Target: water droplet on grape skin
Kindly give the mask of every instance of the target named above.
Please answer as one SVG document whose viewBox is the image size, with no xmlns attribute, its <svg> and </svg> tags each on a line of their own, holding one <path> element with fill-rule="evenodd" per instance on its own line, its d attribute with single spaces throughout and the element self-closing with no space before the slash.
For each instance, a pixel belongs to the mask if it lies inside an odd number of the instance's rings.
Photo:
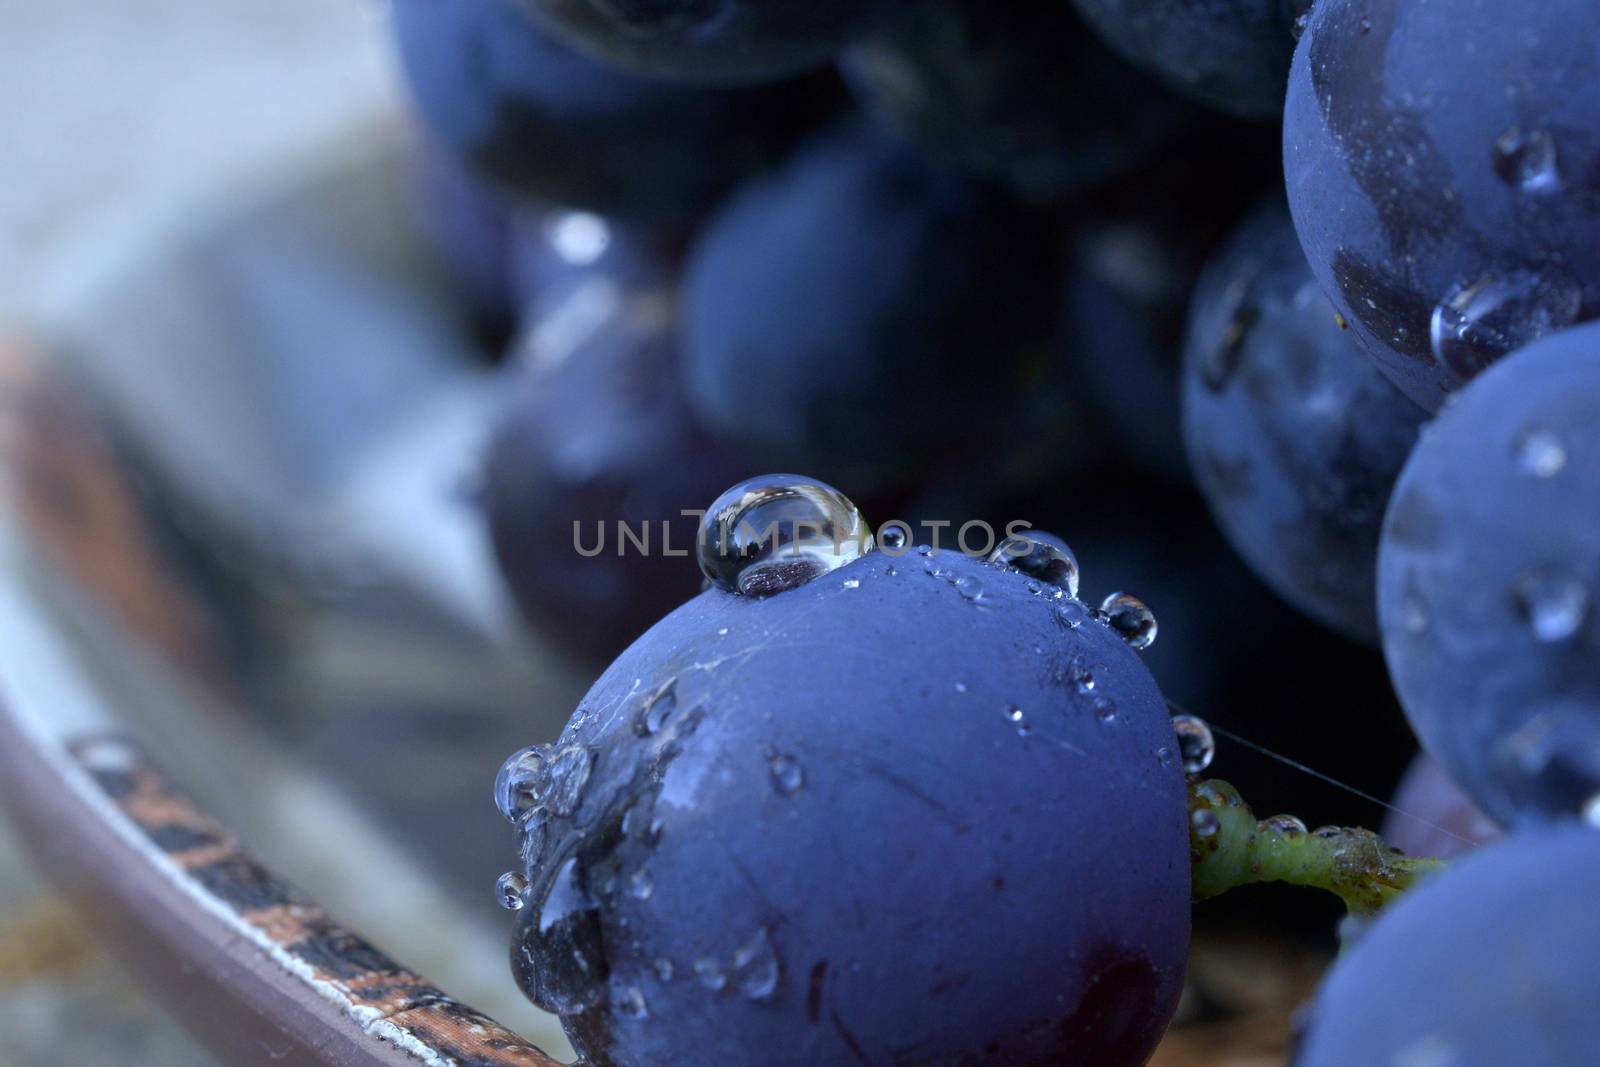
<svg viewBox="0 0 1600 1067">
<path fill-rule="evenodd" d="M 636 736 L 645 737 L 653 736 L 661 730 L 668 718 L 676 708 L 676 692 L 677 678 L 674 676 L 661 685 L 642 702 L 635 723 Z"/>
<path fill-rule="evenodd" d="M 804 771 L 802 766 L 792 755 L 779 754 L 771 757 L 769 761 L 769 767 L 774 788 L 781 795 L 791 795 L 801 789 L 804 783 Z"/>
<path fill-rule="evenodd" d="M 1519 269 L 1497 274 L 1492 272 L 1450 291 L 1434 310 L 1430 326 L 1431 347 L 1440 364 L 1466 381 L 1505 354 L 1575 323 L 1581 312 L 1583 291 L 1569 274 L 1553 266 L 1539 271 Z"/>
<path fill-rule="evenodd" d="M 675 969 L 671 961 L 663 957 L 657 957 L 653 963 L 653 969 L 658 979 L 663 982 L 669 982 L 673 980 L 675 973 Z"/>
<path fill-rule="evenodd" d="M 1555 643 L 1567 640 L 1576 634 L 1587 618 L 1590 606 L 1590 594 L 1585 585 L 1574 577 L 1556 571 L 1540 569 L 1530 572 L 1519 579 L 1513 591 L 1514 602 L 1520 615 L 1532 629 L 1536 638 L 1542 643 Z"/>
<path fill-rule="evenodd" d="M 636 1020 L 646 1019 L 648 1015 L 648 1007 L 642 992 L 636 987 L 628 986 L 622 988 L 613 999 L 613 1003 L 619 1012 L 625 1017 Z"/>
<path fill-rule="evenodd" d="M 548 771 L 549 753 L 545 746 L 533 745 L 519 750 L 505 761 L 497 773 L 493 789 L 495 805 L 502 815 L 515 826 L 540 802 Z"/>
<path fill-rule="evenodd" d="M 653 881 L 645 871 L 638 871 L 631 876 L 629 882 L 629 893 L 635 899 L 641 901 L 647 900 L 652 896 L 654 889 Z"/>
<path fill-rule="evenodd" d="M 1209 727 L 1203 720 L 1191 715 L 1180 715 L 1172 717 L 1172 726 L 1177 737 L 1182 765 L 1187 774 L 1200 774 L 1210 767 L 1215 757 L 1215 740 Z"/>
<path fill-rule="evenodd" d="M 1004 710 L 1004 715 L 1007 721 L 1013 725 L 1019 735 L 1025 736 L 1031 731 L 1025 715 L 1021 708 L 1014 706 L 1007 706 Z"/>
<path fill-rule="evenodd" d="M 1515 447 L 1516 459 L 1521 470 L 1530 476 L 1543 480 L 1553 478 L 1564 469 L 1568 461 L 1568 456 L 1565 448 L 1558 437 L 1550 431 L 1535 429 L 1521 436 Z"/>
<path fill-rule="evenodd" d="M 1194 836 L 1203 839 L 1214 837 L 1220 831 L 1220 821 L 1214 812 L 1204 809 L 1192 811 L 1191 818 L 1191 830 Z"/>
<path fill-rule="evenodd" d="M 749 1000 L 760 1001 L 770 999 L 776 992 L 781 976 L 781 967 L 766 928 L 762 926 L 746 943 L 736 950 L 733 959 L 734 977 L 741 993 Z"/>
<path fill-rule="evenodd" d="M 957 579 L 953 584 L 955 589 L 966 599 L 970 601 L 978 601 L 984 594 L 984 588 L 981 582 L 975 577 L 966 575 Z"/>
<path fill-rule="evenodd" d="M 888 524 L 879 530 L 877 540 L 880 548 L 890 553 L 897 552 L 905 548 L 908 543 L 908 535 L 904 527 L 897 524 Z"/>
<path fill-rule="evenodd" d="M 1492 152 L 1492 163 L 1497 176 L 1510 187 L 1534 195 L 1560 190 L 1559 161 L 1555 142 L 1548 132 L 1539 129 L 1525 130 L 1519 127 L 1512 127 L 1495 142 Z"/>
<path fill-rule="evenodd" d="M 726 976 L 716 960 L 708 958 L 696 959 L 693 965 L 693 969 L 700 984 L 705 988 L 713 992 L 720 992 L 727 984 Z"/>
<path fill-rule="evenodd" d="M 703 574 L 720 589 L 751 597 L 765 597 L 798 587 L 855 560 L 874 548 L 874 540 L 856 506 L 837 489 L 815 480 L 789 474 L 773 474 L 745 480 L 724 493 L 709 507 L 702 521 L 697 553 Z"/>
<path fill-rule="evenodd" d="M 1099 608 L 1107 624 L 1122 637 L 1129 646 L 1140 651 L 1147 649 L 1155 642 L 1158 632 L 1158 625 L 1155 615 L 1141 600 L 1128 594 L 1116 592 L 1106 597 Z"/>
<path fill-rule="evenodd" d="M 1069 547 L 1048 535 L 1035 531 L 1032 536 L 1018 533 L 1007 536 L 987 559 L 992 564 L 1008 567 L 1038 581 L 1065 590 L 1068 596 L 1076 597 L 1079 589 L 1080 571 L 1078 561 Z M 1038 586 L 1030 582 L 1029 592 L 1038 592 Z"/>
<path fill-rule="evenodd" d="M 525 905 L 527 892 L 529 884 L 527 878 L 519 872 L 508 871 L 499 876 L 496 885 L 496 896 L 502 908 L 511 911 L 521 910 Z"/>
</svg>

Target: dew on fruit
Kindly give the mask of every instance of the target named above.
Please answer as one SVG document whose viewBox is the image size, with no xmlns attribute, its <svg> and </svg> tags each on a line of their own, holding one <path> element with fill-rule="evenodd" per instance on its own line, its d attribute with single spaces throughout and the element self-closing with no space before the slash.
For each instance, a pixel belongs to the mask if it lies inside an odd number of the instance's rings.
<svg viewBox="0 0 1600 1067">
<path fill-rule="evenodd" d="M 1540 568 L 1530 571 L 1517 581 L 1513 591 L 1513 597 L 1518 613 L 1531 628 L 1539 642 L 1556 643 L 1571 638 L 1584 624 L 1590 609 L 1590 595 L 1585 584 L 1569 574 L 1556 570 Z"/>
<path fill-rule="evenodd" d="M 677 679 L 674 675 L 645 698 L 640 707 L 634 725 L 635 733 L 641 737 L 652 736 L 660 731 L 668 718 L 676 708 L 676 691 Z"/>
<path fill-rule="evenodd" d="M 775 754 L 768 759 L 772 782 L 776 791 L 783 795 L 792 795 L 804 785 L 804 771 L 802 765 L 793 756 L 785 754 Z"/>
<path fill-rule="evenodd" d="M 519 750 L 504 762 L 497 774 L 493 788 L 496 807 L 509 822 L 516 824 L 530 811 L 539 805 L 545 787 L 549 762 L 549 751 L 545 746 L 533 745 Z"/>
<path fill-rule="evenodd" d="M 850 563 L 875 547 L 873 538 L 856 506 L 838 490 L 817 481 L 785 473 L 752 478 L 729 489 L 710 506 L 702 522 L 698 548 L 699 563 L 705 576 L 722 590 L 760 598 L 792 589 Z"/>
<path fill-rule="evenodd" d="M 733 959 L 733 972 L 734 980 L 740 991 L 747 999 L 759 1001 L 771 998 L 776 991 L 781 975 L 780 964 L 766 928 L 761 926 L 749 941 L 736 950 Z"/>
<path fill-rule="evenodd" d="M 716 960 L 709 958 L 701 958 L 694 961 L 693 968 L 698 982 L 705 988 L 713 992 L 719 992 L 727 986 L 727 978 L 721 966 Z"/>
<path fill-rule="evenodd" d="M 624 986 L 613 996 L 613 1004 L 619 1013 L 625 1017 L 636 1020 L 641 1020 L 648 1017 L 648 1009 L 646 1001 L 641 990 L 633 986 Z"/>
<path fill-rule="evenodd" d="M 1013 534 L 1006 537 L 988 558 L 990 563 L 1010 567 L 1036 580 L 1065 590 L 1069 596 L 1077 597 L 1080 575 L 1078 561 L 1070 549 L 1039 537 L 1031 537 L 1024 534 Z M 1030 584 L 1030 591 L 1037 591 L 1037 586 Z"/>
<path fill-rule="evenodd" d="M 1487 274 L 1473 282 L 1456 287 L 1436 306 L 1431 319 L 1431 345 L 1440 363 L 1463 379 L 1469 379 L 1505 354 L 1577 322 L 1582 306 L 1582 288 L 1563 270 L 1553 267 L 1540 271 L 1518 269 L 1499 274 Z"/>
<path fill-rule="evenodd" d="M 1089 669 L 1082 667 L 1077 667 L 1073 673 L 1073 681 L 1080 692 L 1088 693 L 1095 689 L 1096 681 L 1095 677 Z"/>
<path fill-rule="evenodd" d="M 842 583 L 842 587 L 846 590 L 853 590 L 859 588 L 860 584 L 859 579 L 852 578 L 846 580 Z"/>
<path fill-rule="evenodd" d="M 521 910 L 526 904 L 526 895 L 529 885 L 527 878 L 519 872 L 507 871 L 499 876 L 496 885 L 496 895 L 501 907 L 513 911 Z"/>
<path fill-rule="evenodd" d="M 1101 696 L 1094 699 L 1093 704 L 1097 718 L 1104 723 L 1114 722 L 1116 716 L 1115 703 L 1109 698 Z"/>
<path fill-rule="evenodd" d="M 1515 447 L 1516 460 L 1521 470 L 1538 479 L 1550 479 L 1560 473 L 1566 466 L 1568 459 L 1566 450 L 1559 437 L 1549 430 L 1536 429 L 1528 432 L 1519 439 Z"/>
<path fill-rule="evenodd" d="M 1191 814 L 1191 831 L 1194 836 L 1203 839 L 1214 837 L 1220 831 L 1220 821 L 1214 812 L 1206 809 L 1198 809 Z"/>
<path fill-rule="evenodd" d="M 1177 737 L 1182 764 L 1186 774 L 1199 774 L 1205 771 L 1214 760 L 1216 748 L 1212 732 L 1207 724 L 1199 718 L 1191 715 L 1177 715 L 1172 718 L 1172 726 Z"/>
<path fill-rule="evenodd" d="M 982 598 L 984 594 L 984 588 L 981 582 L 975 576 L 965 575 L 955 580 L 953 584 L 955 589 L 965 598 L 972 601 L 976 601 Z"/>
<path fill-rule="evenodd" d="M 1519 127 L 1514 127 L 1498 138 L 1493 147 L 1492 160 L 1495 172 L 1507 185 L 1527 193 L 1548 193 L 1558 190 L 1561 185 L 1556 144 L 1549 133 L 1541 129 L 1524 130 Z"/>
<path fill-rule="evenodd" d="M 1128 594 L 1116 592 L 1106 597 L 1099 608 L 1107 624 L 1122 637 L 1129 646 L 1137 650 L 1147 649 L 1155 642 L 1158 632 L 1158 625 L 1155 615 L 1140 599 Z"/>
<path fill-rule="evenodd" d="M 906 547 L 909 539 L 907 531 L 903 525 L 898 523 L 890 523 L 880 528 L 877 537 L 878 546 L 887 552 L 893 553 L 898 552 Z"/>
<path fill-rule="evenodd" d="M 1004 708 L 1004 718 L 1013 725 L 1020 736 L 1025 736 L 1031 731 L 1023 710 L 1015 705 Z"/>
<path fill-rule="evenodd" d="M 594 752 L 581 746 L 570 746 L 556 755 L 549 765 L 548 788 L 544 798 L 545 805 L 552 813 L 563 816 L 569 816 L 577 809 L 590 776 L 595 758 Z"/>
<path fill-rule="evenodd" d="M 635 899 L 641 901 L 647 900 L 652 896 L 654 889 L 654 884 L 648 873 L 639 870 L 630 877 L 628 885 L 629 894 Z"/>
<path fill-rule="evenodd" d="M 671 961 L 663 957 L 658 957 L 653 961 L 652 968 L 658 979 L 663 982 L 669 982 L 673 980 L 675 973 L 675 969 Z"/>
<path fill-rule="evenodd" d="M 1590 826 L 1600 830 L 1600 792 L 1596 792 L 1585 802 L 1581 814 L 1583 821 Z"/>
</svg>

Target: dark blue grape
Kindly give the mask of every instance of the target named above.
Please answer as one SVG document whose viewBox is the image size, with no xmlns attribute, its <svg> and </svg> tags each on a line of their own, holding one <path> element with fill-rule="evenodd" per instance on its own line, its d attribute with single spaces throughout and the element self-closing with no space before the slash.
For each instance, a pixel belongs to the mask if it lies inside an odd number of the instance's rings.
<svg viewBox="0 0 1600 1067">
<path fill-rule="evenodd" d="M 1133 62 L 1147 68 L 1198 101 L 1243 116 L 1275 117 L 1281 113 L 1295 39 L 1295 20 L 1309 0 L 1071 0 L 1076 8 L 1115 48 Z"/>
<path fill-rule="evenodd" d="M 1314 1001 L 1295 1067 L 1433 1064 L 1484 1067 L 1594 1063 L 1593 992 L 1600 982 L 1600 922 L 1596 922 L 1595 903 L 1600 897 L 1600 831 L 1568 827 L 1516 837 L 1462 859 L 1391 906 L 1355 946 L 1343 954 Z"/>
<path fill-rule="evenodd" d="M 648 77 L 695 82 L 732 83 L 764 81 L 825 65 L 850 38 L 913 6 L 918 0 L 520 0 L 550 31 L 578 49 L 617 68 Z"/>
<path fill-rule="evenodd" d="M 552 203 L 658 221 L 688 218 L 710 206 L 734 181 L 772 159 L 805 127 L 833 106 L 833 87 L 826 79 L 746 91 L 663 85 L 613 71 L 576 53 L 546 35 L 513 0 L 395 0 L 394 19 L 401 58 L 419 113 L 432 134 L 484 173 L 518 191 Z"/>
<path fill-rule="evenodd" d="M 718 215 L 692 252 L 686 287 L 684 367 L 691 405 L 711 428 L 755 448 L 770 468 L 814 470 L 833 483 L 876 488 L 901 481 L 944 456 L 982 444 L 1016 405 L 1027 361 L 1044 353 L 1056 321 L 1048 298 L 1058 258 L 1048 225 L 994 192 L 852 124 L 820 136 L 777 174 L 746 189 Z"/>
<path fill-rule="evenodd" d="M 1130 1066 L 1145 1063 L 1177 1003 L 1188 941 L 1190 890 L 1184 784 L 1166 707 L 1135 651 L 1077 601 L 1035 595 L 1027 575 L 953 553 L 894 557 L 880 551 L 763 600 L 711 590 L 665 618 L 605 671 L 555 746 L 586 778 L 571 815 L 535 812 L 542 842 L 512 953 L 520 976 L 535 999 L 564 1009 L 573 1041 L 598 1067 L 689 1062 L 788 1066 L 867 1063 Z M 1093 690 L 1076 681 L 1092 670 Z"/>
<path fill-rule="evenodd" d="M 1415 758 L 1397 787 L 1393 797 L 1393 808 L 1385 816 L 1381 834 L 1386 843 L 1410 855 L 1448 859 L 1503 837 L 1501 830 L 1483 814 L 1430 756 L 1422 752 Z"/>
<path fill-rule="evenodd" d="M 1122 174 L 1153 156 L 1191 115 L 1192 108 L 1105 49 L 1063 2 L 994 4 L 985 0 L 946 0 L 926 4 L 844 53 L 843 68 L 868 110 L 939 155 L 983 174 L 1004 179 L 1029 196 L 1044 197 L 1073 192 Z"/>
<path fill-rule="evenodd" d="M 546 636 L 590 661 L 605 660 L 700 587 L 691 562 L 699 520 L 683 510 L 700 508 L 744 469 L 727 449 L 700 429 L 686 410 L 678 382 L 674 270 L 648 242 L 591 217 L 578 224 L 603 226 L 605 246 L 592 262 L 568 263 L 561 252 L 560 227 L 573 219 L 557 214 L 530 228 L 520 241 L 523 284 L 531 287 L 528 318 L 515 351 L 524 375 L 507 387 L 506 407 L 490 443 L 484 481 L 486 509 L 497 558 L 522 614 Z M 621 539 L 619 521 L 636 533 L 648 527 L 648 550 Z"/>
<path fill-rule="evenodd" d="M 1398 0 L 1318 0 L 1296 56 L 1285 115 L 1285 164 L 1291 207 L 1312 268 L 1366 350 L 1403 390 L 1430 410 L 1494 360 L 1538 337 L 1600 313 L 1600 50 L 1600 8 L 1590 0 L 1541 0 L 1535 3 L 1403 3 Z"/>
<path fill-rule="evenodd" d="M 486 349 L 500 354 L 513 328 L 517 305 L 510 266 L 513 210 L 497 189 L 477 177 L 455 157 L 430 143 L 422 145 L 418 155 L 418 211 L 423 231 L 466 318 Z"/>
<path fill-rule="evenodd" d="M 1185 358 L 1184 427 L 1187 450 L 1197 480 L 1222 531 L 1259 576 L 1299 610 L 1354 639 L 1376 644 L 1378 633 L 1374 591 L 1380 526 L 1394 481 L 1411 450 L 1425 415 L 1365 359 L 1313 278 L 1285 209 L 1276 202 L 1251 218 L 1208 269 L 1195 293 Z"/>
<path fill-rule="evenodd" d="M 1523 815 L 1572 815 L 1600 789 L 1600 424 L 1600 324 L 1589 324 L 1546 338 L 1496 364 L 1464 389 L 1425 432 L 1399 479 L 1386 517 L 1379 563 L 1379 608 L 1387 659 L 1407 715 L 1427 748 L 1490 816 L 1508 824 Z"/>
</svg>

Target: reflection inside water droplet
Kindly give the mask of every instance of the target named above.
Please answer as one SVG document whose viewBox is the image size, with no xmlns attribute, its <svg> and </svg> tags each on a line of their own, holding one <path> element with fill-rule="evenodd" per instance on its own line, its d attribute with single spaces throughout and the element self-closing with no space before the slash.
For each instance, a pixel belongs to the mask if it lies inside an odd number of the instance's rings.
<svg viewBox="0 0 1600 1067">
<path fill-rule="evenodd" d="M 1069 596 L 1077 597 L 1080 575 L 1078 561 L 1069 546 L 1055 536 L 1038 530 L 1007 536 L 989 557 L 989 562 L 1013 568 L 1032 578 L 1064 590 Z"/>
<path fill-rule="evenodd" d="M 1172 718 L 1172 726 L 1178 740 L 1181 761 L 1186 774 L 1198 774 L 1204 772 L 1211 764 L 1215 755 L 1215 740 L 1209 727 L 1203 720 L 1191 715 L 1179 715 Z"/>
<path fill-rule="evenodd" d="M 519 872 L 508 871 L 499 876 L 496 885 L 496 896 L 501 906 L 507 910 L 516 911 L 524 907 L 526 900 L 525 896 L 528 888 L 528 879 Z"/>
<path fill-rule="evenodd" d="M 519 822 L 527 813 L 539 804 L 545 785 L 548 768 L 548 750 L 543 746 L 527 746 L 516 752 L 504 762 L 497 774 L 493 788 L 494 800 L 497 808 L 506 819 L 514 824 Z"/>
<path fill-rule="evenodd" d="M 777 474 L 750 479 L 728 490 L 712 504 L 703 520 L 698 549 L 700 565 L 707 578 L 722 589 L 758 598 L 791 589 L 853 561 L 874 547 L 873 538 L 856 507 L 839 491 L 823 483 L 793 475 Z"/>
<path fill-rule="evenodd" d="M 1118 592 L 1109 595 L 1101 604 L 1100 610 L 1107 624 L 1115 631 L 1133 648 L 1141 651 L 1148 648 L 1155 642 L 1158 632 L 1158 625 L 1155 615 L 1142 601 L 1131 595 Z"/>
</svg>

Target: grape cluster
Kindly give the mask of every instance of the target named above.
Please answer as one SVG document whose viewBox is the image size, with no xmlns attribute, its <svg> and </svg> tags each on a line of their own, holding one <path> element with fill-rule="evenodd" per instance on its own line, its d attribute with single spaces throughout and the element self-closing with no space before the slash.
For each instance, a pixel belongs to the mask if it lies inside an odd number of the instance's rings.
<svg viewBox="0 0 1600 1067">
<path fill-rule="evenodd" d="M 1588 1063 L 1585 1016 L 1600 915 L 1600 321 L 1600 8 L 1591 0 L 869 0 L 395 0 L 393 26 L 427 144 L 429 225 L 470 315 L 512 325 L 495 356 L 504 402 L 487 451 L 481 501 L 507 587 L 533 630 L 606 668 L 563 732 L 508 759 L 494 790 L 520 851 L 497 893 L 518 916 L 511 967 L 527 996 L 561 1016 L 587 1063 L 1142 1065 L 1163 1038 L 1183 987 L 1193 900 L 1262 879 L 1332 888 L 1365 929 L 1306 1016 L 1301 1065 Z M 1249 764 L 1235 731 L 1382 795 L 1423 747 L 1383 841 L 1365 830 L 1257 817 L 1229 784 L 1201 779 L 1216 752 L 1261 795 L 1378 817 L 1299 772 Z M 1456 851 L 1490 842 L 1444 873 L 1391 844 Z M 1247 921 L 1306 921 L 1252 897 Z"/>
</svg>

